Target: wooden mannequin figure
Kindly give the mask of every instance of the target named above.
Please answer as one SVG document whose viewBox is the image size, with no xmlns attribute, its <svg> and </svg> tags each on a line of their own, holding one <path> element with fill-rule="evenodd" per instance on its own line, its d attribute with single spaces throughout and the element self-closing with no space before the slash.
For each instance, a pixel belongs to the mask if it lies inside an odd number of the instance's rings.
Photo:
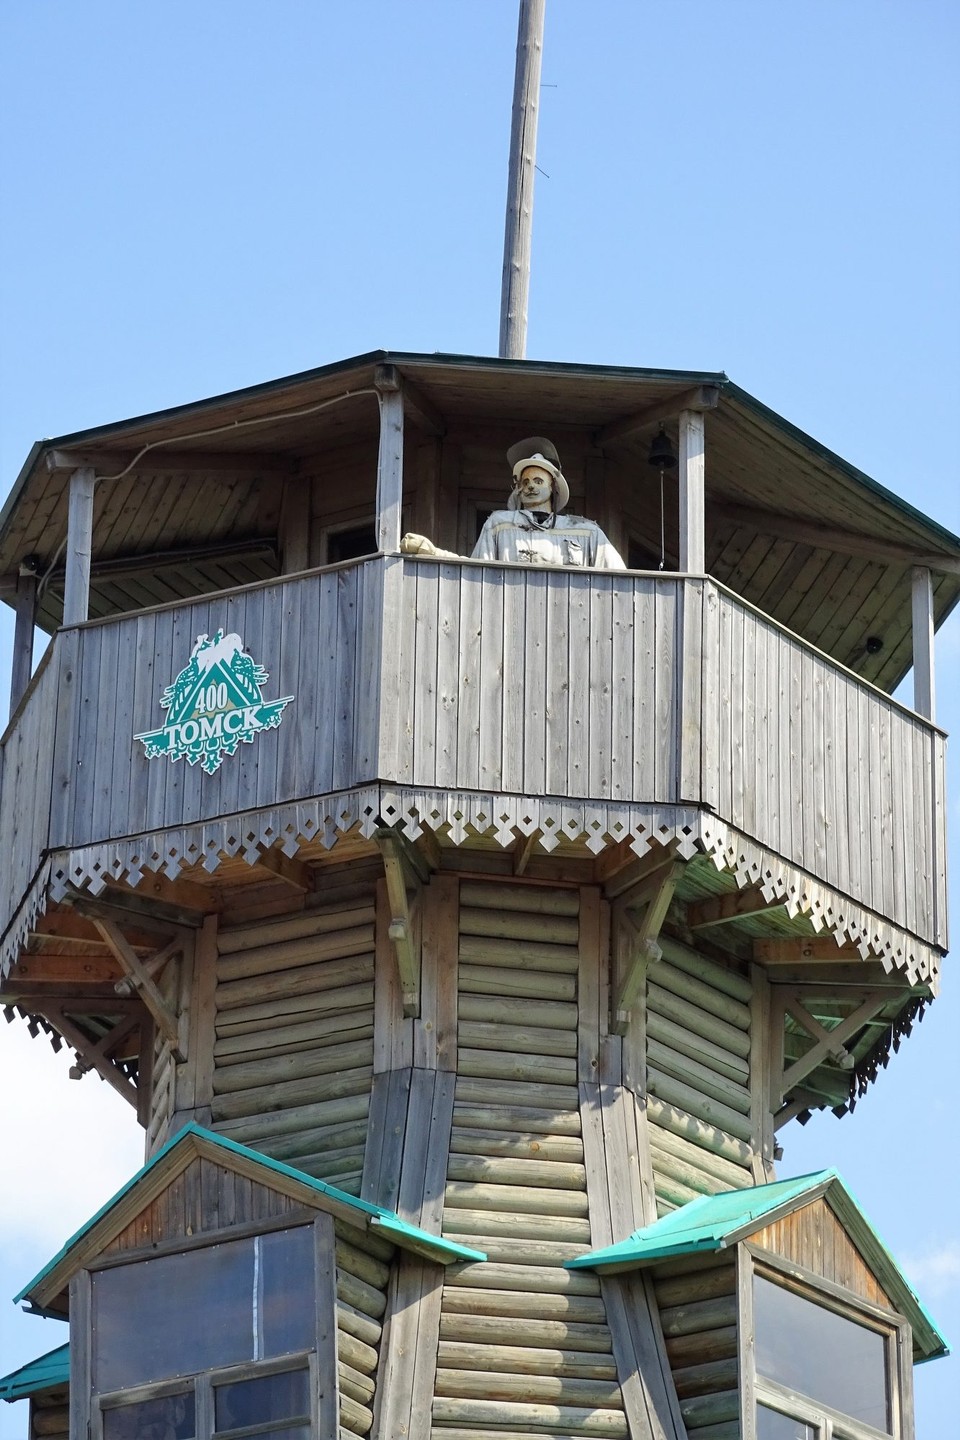
<svg viewBox="0 0 960 1440">
<path fill-rule="evenodd" d="M 624 561 L 596 523 L 581 516 L 562 514 L 569 500 L 569 488 L 562 472 L 556 447 L 545 437 L 533 436 L 519 442 L 508 449 L 507 459 L 512 468 L 513 487 L 505 509 L 494 511 L 486 521 L 470 558 L 529 564 L 624 569 Z M 402 553 L 457 558 L 454 553 L 437 548 L 428 538 L 408 532 L 401 541 Z"/>
</svg>

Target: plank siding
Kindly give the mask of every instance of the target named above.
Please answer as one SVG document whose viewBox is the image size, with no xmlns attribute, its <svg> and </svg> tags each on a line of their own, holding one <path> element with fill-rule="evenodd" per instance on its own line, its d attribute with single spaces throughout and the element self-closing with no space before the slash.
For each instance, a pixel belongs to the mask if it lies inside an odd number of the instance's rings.
<svg viewBox="0 0 960 1440">
<path fill-rule="evenodd" d="M 850 1291 L 871 1303 L 889 1310 L 895 1308 L 868 1265 L 852 1242 L 843 1226 L 825 1200 L 819 1199 L 755 1232 L 750 1238 L 754 1245 L 771 1251 Z"/>
<path fill-rule="evenodd" d="M 370 678 L 378 672 L 382 574 L 377 562 L 368 562 L 158 612 L 152 628 L 138 615 L 65 633 L 78 637 L 77 675 L 68 716 L 76 749 L 68 806 L 55 815 L 48 842 L 54 847 L 76 846 L 107 837 L 150 832 L 330 791 L 374 778 L 379 757 L 377 697 L 371 693 Z M 240 633 L 246 650 L 270 672 L 266 697 L 294 693 L 296 697 L 280 729 L 265 732 L 211 776 L 182 763 L 148 762 L 133 736 L 161 725 L 160 693 L 186 664 L 198 634 Z M 152 673 L 152 684 L 136 683 L 141 667 Z"/>
<path fill-rule="evenodd" d="M 13 916 L 47 850 L 70 850 L 143 835 L 145 852 L 163 854 L 174 833 L 186 854 L 206 822 L 378 781 L 424 788 L 652 805 L 707 804 L 733 829 L 887 921 L 933 945 L 945 946 L 944 761 L 942 734 L 714 582 L 679 577 L 419 561 L 388 556 L 60 632 L 5 735 L 0 840 L 8 860 L 0 887 L 1 921 Z M 161 724 L 160 693 L 186 663 L 197 635 L 220 629 L 241 633 L 247 650 L 270 671 L 267 696 L 296 695 L 280 729 L 262 733 L 210 776 L 182 762 L 148 761 L 133 736 Z"/>
<path fill-rule="evenodd" d="M 2 782 L 0 789 L 0 834 L 3 844 L 4 863 L 0 875 L 0 905 L 4 922 L 12 915 L 31 882 L 48 843 L 51 801 L 55 787 L 68 783 L 68 777 L 55 772 L 52 762 L 57 721 L 58 673 L 56 656 L 51 646 L 18 711 L 16 722 L 8 732 L 3 743 Z"/>
</svg>

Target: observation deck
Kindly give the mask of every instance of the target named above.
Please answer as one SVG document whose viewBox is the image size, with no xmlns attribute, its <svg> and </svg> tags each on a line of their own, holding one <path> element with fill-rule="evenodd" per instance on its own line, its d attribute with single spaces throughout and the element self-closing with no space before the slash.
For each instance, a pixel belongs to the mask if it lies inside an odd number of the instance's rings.
<svg viewBox="0 0 960 1440">
<path fill-rule="evenodd" d="M 915 997 L 933 994 L 946 941 L 944 736 L 934 722 L 933 632 L 960 598 L 960 541 L 718 375 L 377 352 L 295 377 L 34 446 L 0 518 L 0 594 L 17 608 L 12 717 L 2 743 L 0 922 L 2 970 L 23 976 L 43 911 L 113 887 L 202 885 L 367 846 L 386 828 L 423 847 L 514 855 L 517 869 L 555 862 L 583 884 L 608 873 L 614 855 L 697 863 L 697 889 L 687 898 L 715 905 L 741 961 L 777 935 L 834 937 L 817 961 L 866 959 Z M 404 557 L 400 533 L 411 528 L 467 555 L 486 514 L 504 504 L 506 447 L 523 433 L 553 434 L 571 487 L 570 510 L 595 518 L 628 563 L 625 572 Z M 287 701 L 282 715 L 212 770 L 146 751 L 141 738 L 164 724 L 161 698 L 185 668 L 199 639 L 221 632 L 267 673 L 262 701 Z M 651 438 L 662 428 L 679 455 L 676 473 L 660 477 L 646 462 Z M 53 636 L 31 678 L 34 625 Z M 913 667 L 914 710 L 890 694 Z M 229 723 L 214 695 L 207 724 Z"/>
<path fill-rule="evenodd" d="M 4 737 L 0 840 L 5 855 L 0 910 L 8 924 L 42 887 L 61 900 L 70 887 L 100 890 L 108 879 L 135 884 L 149 870 L 175 878 L 193 864 L 215 869 L 222 854 L 256 858 L 274 844 L 293 857 L 302 838 L 330 845 L 355 826 L 368 837 L 380 823 L 402 826 L 410 838 L 425 829 L 493 835 L 504 847 L 535 833 L 543 850 L 579 844 L 593 854 L 621 841 L 674 843 L 687 858 L 699 850 L 845 937 L 928 979 L 946 942 L 943 732 L 708 577 L 436 561 L 381 555 L 57 631 Z M 148 759 L 136 737 L 161 724 L 160 694 L 183 667 L 198 635 L 237 634 L 270 672 L 264 696 L 294 696 L 281 726 L 263 732 L 211 775 L 184 760 Z"/>
</svg>

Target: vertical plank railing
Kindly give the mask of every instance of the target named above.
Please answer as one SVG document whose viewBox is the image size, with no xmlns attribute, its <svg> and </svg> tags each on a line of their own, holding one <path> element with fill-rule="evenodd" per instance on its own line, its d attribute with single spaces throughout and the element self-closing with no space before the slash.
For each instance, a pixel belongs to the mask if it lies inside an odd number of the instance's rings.
<svg viewBox="0 0 960 1440">
<path fill-rule="evenodd" d="M 685 734 L 680 724 L 681 662 L 694 706 L 698 708 L 701 591 L 695 586 L 685 613 L 683 581 L 675 577 L 434 562 L 404 559 L 399 616 L 394 623 L 398 643 L 401 714 L 396 730 L 395 779 L 403 784 L 562 797 L 676 802 L 681 751 L 689 756 L 690 775 L 699 777 L 698 724 Z"/>
<path fill-rule="evenodd" d="M 2 772 L 3 782 L 0 788 L 0 853 L 4 857 L 0 868 L 0 931 L 4 929 L 30 884 L 47 848 L 53 775 L 52 766 L 58 671 L 57 640 L 50 644 L 32 681 L 31 686 L 3 740 Z"/>
<path fill-rule="evenodd" d="M 887 920 L 935 944 L 946 946 L 944 738 L 941 731 L 788 632 L 711 579 L 434 561 L 389 555 L 58 633 L 4 735 L 0 822 L 0 928 L 8 924 L 46 852 L 210 821 L 378 781 L 391 785 L 644 804 L 701 804 L 755 841 Z M 211 775 L 164 758 L 147 761 L 135 735 L 162 725 L 161 693 L 187 662 L 197 634 L 240 633 L 246 650 L 271 673 L 265 697 L 296 696 L 279 729 L 265 732 Z"/>
<path fill-rule="evenodd" d="M 779 626 L 714 582 L 706 582 L 717 606 L 716 634 L 703 642 L 703 797 L 714 786 L 718 814 L 758 842 L 892 922 L 937 944 L 945 944 L 945 888 L 941 807 L 944 781 L 944 737 L 930 724 Z"/>
<path fill-rule="evenodd" d="M 53 800 L 49 844 L 55 848 L 80 846 L 127 835 L 147 834 L 331 792 L 376 779 L 380 765 L 380 663 L 383 617 L 383 563 L 372 559 L 297 577 L 62 632 L 58 639 L 59 704 L 55 704 L 57 741 L 52 747 Z M 147 759 L 136 735 L 162 726 L 161 694 L 185 666 L 198 635 L 239 634 L 245 651 L 268 671 L 264 700 L 294 695 L 279 728 L 262 730 L 210 775 L 183 760 Z"/>
</svg>

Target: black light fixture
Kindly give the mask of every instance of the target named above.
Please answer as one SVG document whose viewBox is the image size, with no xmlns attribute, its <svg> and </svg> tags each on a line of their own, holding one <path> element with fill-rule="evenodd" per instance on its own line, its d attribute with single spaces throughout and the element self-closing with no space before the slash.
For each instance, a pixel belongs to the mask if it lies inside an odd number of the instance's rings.
<svg viewBox="0 0 960 1440">
<path fill-rule="evenodd" d="M 648 464 L 652 467 L 661 471 L 674 469 L 677 464 L 677 458 L 672 446 L 670 439 L 665 430 L 664 424 L 661 422 L 659 429 L 651 444 L 648 456 Z"/>
<path fill-rule="evenodd" d="M 661 538 L 659 570 L 663 571 L 665 567 L 665 516 L 664 493 L 664 476 L 666 471 L 676 468 L 677 458 L 662 421 L 652 441 L 648 455 L 648 464 L 659 471 L 660 487 L 660 523 Z"/>
</svg>

